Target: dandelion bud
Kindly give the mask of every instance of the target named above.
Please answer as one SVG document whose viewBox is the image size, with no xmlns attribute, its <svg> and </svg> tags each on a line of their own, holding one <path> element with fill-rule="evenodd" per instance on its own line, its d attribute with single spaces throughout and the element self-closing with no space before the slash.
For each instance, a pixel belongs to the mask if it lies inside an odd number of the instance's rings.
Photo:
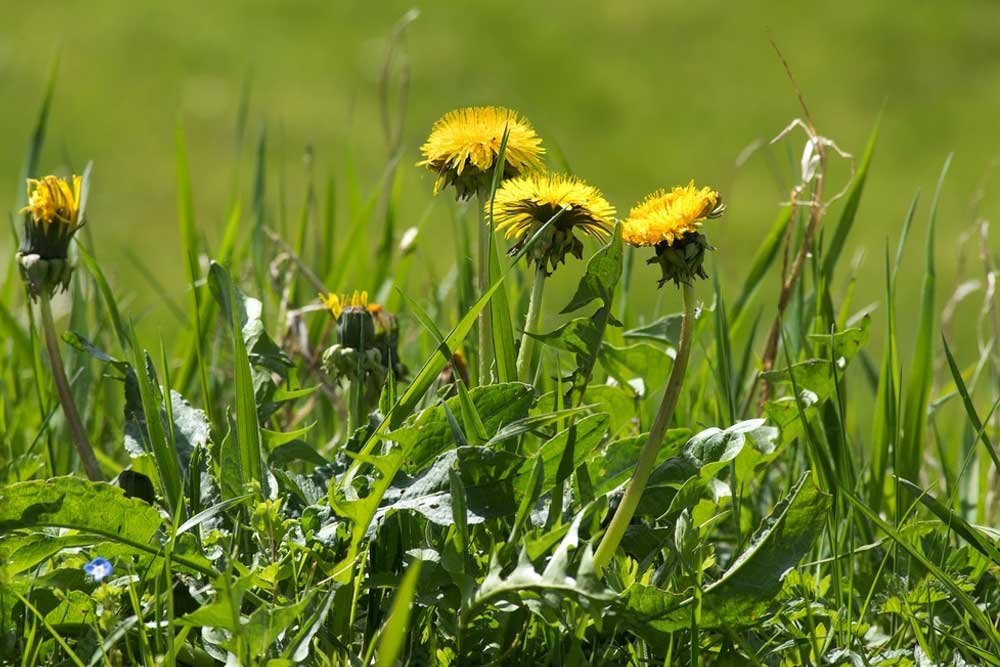
<svg viewBox="0 0 1000 667">
<path fill-rule="evenodd" d="M 72 184 L 65 179 L 50 175 L 40 179 L 27 179 L 28 204 L 18 212 L 24 214 L 23 233 L 19 250 L 16 256 L 22 277 L 28 285 L 31 296 L 36 298 L 44 292 L 53 293 L 59 288 L 67 289 L 73 268 L 67 252 L 74 233 L 84 224 L 80 214 L 80 203 L 82 180 L 81 176 L 72 176 Z"/>
<path fill-rule="evenodd" d="M 372 317 L 367 308 L 367 292 L 359 292 L 355 291 L 349 300 L 346 296 L 340 297 L 333 294 L 320 295 L 321 299 L 337 321 L 337 334 L 338 344 L 345 347 L 361 351 L 365 351 L 373 346 L 375 341 L 375 326 Z"/>
</svg>

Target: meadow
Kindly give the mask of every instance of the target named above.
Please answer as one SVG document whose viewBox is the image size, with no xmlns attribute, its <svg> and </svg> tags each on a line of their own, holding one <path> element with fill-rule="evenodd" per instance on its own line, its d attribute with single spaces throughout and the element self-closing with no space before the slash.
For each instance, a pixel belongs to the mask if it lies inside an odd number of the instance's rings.
<svg viewBox="0 0 1000 667">
<path fill-rule="evenodd" d="M 311 63 L 309 45 L 330 34 L 273 32 L 267 6 L 208 6 L 200 22 L 182 3 L 128 14 L 68 8 L 55 22 L 78 20 L 80 34 L 109 34 L 85 77 L 81 43 L 34 45 L 32 10 L 14 17 L 12 45 L 3 59 L 22 104 L 5 108 L 0 144 L 28 147 L 0 162 L 14 193 L 0 299 L 0 665 L 775 665 L 1000 665 L 1000 449 L 1000 329 L 997 236 L 990 224 L 989 90 L 948 75 L 974 63 L 987 78 L 991 7 L 947 18 L 926 6 L 904 15 L 857 2 L 850 22 L 822 9 L 796 18 L 771 8 L 786 28 L 722 59 L 741 71 L 713 70 L 710 50 L 644 40 L 620 47 L 641 21 L 723 41 L 760 17 L 746 6 L 713 23 L 702 10 L 638 3 L 628 12 L 597 4 L 568 18 L 567 32 L 595 36 L 583 63 L 557 57 L 545 31 L 516 10 L 338 6 L 322 10 L 343 45 Z M 355 82 L 355 100 L 281 82 L 290 63 Z M 169 55 L 123 63 L 118 39 L 163 45 Z M 929 48 L 899 55 L 927 21 L 940 21 Z M 236 40 L 277 56 L 250 73 Z M 132 80 L 136 106 L 112 104 L 110 82 Z M 190 70 L 180 101 L 156 86 Z M 894 35 L 895 50 L 865 36 L 862 25 Z M 842 60 L 829 59 L 841 38 L 877 52 L 842 48 Z M 661 62 L 660 90 L 647 82 Z M 981 45 L 975 57 L 954 45 Z"/>
</svg>

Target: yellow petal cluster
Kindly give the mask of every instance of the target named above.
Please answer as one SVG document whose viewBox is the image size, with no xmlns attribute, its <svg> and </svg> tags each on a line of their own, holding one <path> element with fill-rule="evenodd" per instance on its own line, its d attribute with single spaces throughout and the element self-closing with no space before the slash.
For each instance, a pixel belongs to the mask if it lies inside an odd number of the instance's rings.
<svg viewBox="0 0 1000 667">
<path fill-rule="evenodd" d="M 615 210 L 598 189 L 573 176 L 545 173 L 513 178 L 503 182 L 496 194 L 493 209 L 493 218 L 496 229 L 504 231 L 505 238 L 519 238 L 543 225 L 561 210 L 565 210 L 553 225 L 564 230 L 578 229 L 602 240 L 608 238 L 614 223 Z"/>
<path fill-rule="evenodd" d="M 663 242 L 672 245 L 686 234 L 697 231 L 705 219 L 721 215 L 723 208 L 719 193 L 708 187 L 697 188 L 693 180 L 685 187 L 674 187 L 671 191 L 659 190 L 649 195 L 639 204 L 631 209 L 629 216 L 622 224 L 623 240 L 635 246 L 653 246 Z"/>
<path fill-rule="evenodd" d="M 436 194 L 449 184 L 455 183 L 461 195 L 467 192 L 469 186 L 462 179 L 481 177 L 492 169 L 496 161 L 505 131 L 509 132 L 505 153 L 505 177 L 539 170 L 542 166 L 541 156 L 544 152 L 540 139 L 529 122 L 515 111 L 501 107 L 488 106 L 463 108 L 451 111 L 434 123 L 428 139 L 421 149 L 424 159 L 417 163 L 438 175 L 434 190 Z"/>
<path fill-rule="evenodd" d="M 55 222 L 65 226 L 68 233 L 79 227 L 78 220 L 82 180 L 80 176 L 72 176 L 72 185 L 66 179 L 51 175 L 38 179 L 27 179 L 28 205 L 21 209 L 19 213 L 29 213 L 35 224 L 51 224 Z"/>
<path fill-rule="evenodd" d="M 319 297 L 324 306 L 330 311 L 335 319 L 339 320 L 341 315 L 346 308 L 359 308 L 363 309 L 367 307 L 368 295 L 367 291 L 354 291 L 351 296 L 328 293 L 324 294 L 320 293 Z"/>
</svg>

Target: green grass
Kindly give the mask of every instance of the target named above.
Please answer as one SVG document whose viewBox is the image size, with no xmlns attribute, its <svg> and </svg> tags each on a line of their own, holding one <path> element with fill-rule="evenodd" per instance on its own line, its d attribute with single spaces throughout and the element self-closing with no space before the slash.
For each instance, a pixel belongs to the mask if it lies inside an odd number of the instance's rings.
<svg viewBox="0 0 1000 667">
<path fill-rule="evenodd" d="M 987 99 L 994 92 L 952 78 L 966 52 L 924 63 L 922 55 L 984 33 L 992 8 L 940 20 L 940 30 L 907 54 L 900 51 L 937 9 L 894 12 L 859 4 L 828 15 L 649 6 L 538 11 L 533 23 L 515 10 L 431 8 L 395 36 L 382 87 L 386 36 L 404 6 L 311 8 L 299 34 L 277 32 L 267 6 L 205 7 L 198 22 L 184 5 L 119 13 L 72 6 L 49 20 L 77 28 L 64 43 L 50 114 L 44 105 L 47 62 L 14 48 L 0 62 L 21 75 L 25 104 L 0 111 L 19 157 L 9 171 L 12 197 L 22 161 L 33 175 L 95 159 L 87 226 L 76 237 L 77 267 L 69 290 L 53 300 L 62 361 L 45 352 L 42 318 L 11 260 L 0 285 L 0 664 L 17 665 L 373 665 L 411 664 L 1000 665 L 1000 517 L 997 512 L 1000 362 L 996 295 L 961 283 L 997 270 L 996 234 L 956 243 L 974 219 L 963 206 L 988 158 L 946 161 L 948 142 L 982 152 Z M 517 347 L 535 275 L 522 256 L 503 256 L 504 239 L 488 237 L 480 255 L 477 206 L 430 195 L 432 177 L 411 165 L 431 120 L 454 105 L 483 101 L 510 103 L 534 120 L 552 153 L 605 190 L 621 211 L 647 190 L 696 177 L 721 189 L 730 210 L 703 228 L 716 249 L 693 288 L 697 315 L 682 327 L 680 289 L 656 286 L 660 270 L 616 236 L 555 272 L 546 291 L 532 382 L 516 382 Z M 734 173 L 731 160 L 754 137 L 771 137 L 801 110 L 763 36 L 746 52 L 747 28 L 767 23 L 795 69 L 818 127 L 859 158 L 848 196 L 829 206 L 781 207 L 797 172 L 803 136 L 755 157 Z M 399 343 L 352 338 L 317 304 L 316 292 L 367 289 L 398 319 Z M 63 405 L 76 405 L 107 483 L 84 480 Z M 131 107 L 99 87 L 145 66 L 147 91 Z M 536 58 L 560 51 L 543 18 L 560 23 L 584 57 L 553 57 L 543 78 Z M 482 378 L 452 355 L 472 360 L 491 348 L 496 378 Z M 7 29 L 25 46 L 39 36 L 26 28 L 34 10 L 26 8 Z M 100 583 L 82 570 L 96 556 L 110 560 L 116 572 Z M 932 109 L 909 86 L 929 81 L 942 87 Z M 935 131 L 918 144 L 906 133 L 934 114 Z M 687 40 L 636 40 L 657 24 Z M 841 115 L 835 102 L 869 89 L 876 92 Z M 51 362 L 64 363 L 70 390 L 53 388 Z M 493 346 L 482 346 L 476 317 L 489 312 Z M 830 162 L 827 198 L 850 174 Z M 315 140 L 315 160 L 301 168 L 299 146 Z M 487 290 L 476 290 L 479 261 L 489 261 Z M 248 97 L 241 97 L 249 54 L 256 60 Z M 691 37 L 705 32 L 726 47 L 711 51 Z M 908 65 L 886 81 L 875 76 L 902 58 Z M 83 78 L 78 53 L 92 49 L 96 59 Z M 157 83 L 172 89 L 170 104 L 154 104 Z M 335 82 L 353 81 L 354 112 Z M 720 62 L 746 69 L 746 76 L 720 76 Z M 399 247 L 410 226 L 421 227 L 415 246 Z M 309 59 L 316 44 L 337 43 L 335 52 Z M 961 84 L 966 102 L 954 105 L 945 93 Z M 325 72 L 327 89 L 298 88 Z M 159 56 L 124 63 L 136 47 Z M 732 104 L 750 89 L 761 106 Z M 82 38 L 100 30 L 108 36 L 97 48 Z M 22 220 L 12 216 L 11 257 Z M 116 145 L 99 122 L 121 128 Z M 935 192 L 912 199 L 941 173 Z M 687 372 L 670 372 L 689 351 Z"/>
</svg>

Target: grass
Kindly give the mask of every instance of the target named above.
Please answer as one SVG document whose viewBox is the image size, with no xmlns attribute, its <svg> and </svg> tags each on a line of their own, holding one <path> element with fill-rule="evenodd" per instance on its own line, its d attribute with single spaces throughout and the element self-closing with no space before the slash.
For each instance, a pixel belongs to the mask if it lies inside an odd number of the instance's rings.
<svg viewBox="0 0 1000 667">
<path fill-rule="evenodd" d="M 187 121 L 148 162 L 170 178 L 157 186 L 177 201 L 171 212 L 180 242 L 134 250 L 156 292 L 130 285 L 101 228 L 117 187 L 95 177 L 89 224 L 76 237 L 77 266 L 69 291 L 53 299 L 54 323 L 26 296 L 15 260 L 8 264 L 0 291 L 0 656 L 5 664 L 149 665 L 590 664 L 923 665 L 1000 664 L 1000 519 L 997 508 L 1000 361 L 996 295 L 981 288 L 996 276 L 997 254 L 987 226 L 972 225 L 961 273 L 937 270 L 956 259 L 955 240 L 967 227 L 943 222 L 956 172 L 944 168 L 928 204 L 886 196 L 883 179 L 923 181 L 885 155 L 897 112 L 864 119 L 854 153 L 861 154 L 847 196 L 825 206 L 843 173 L 827 147 L 793 207 L 770 207 L 770 231 L 734 235 L 742 189 L 720 187 L 731 212 L 702 228 L 718 248 L 705 263 L 711 277 L 684 289 L 654 287 L 660 272 L 618 235 L 558 270 L 546 292 L 536 356 L 518 374 L 516 347 L 536 277 L 522 256 L 503 256 L 501 238 L 479 239 L 480 212 L 499 182 L 497 172 L 481 203 L 432 197 L 410 162 L 400 130 L 415 122 L 403 102 L 407 70 L 417 59 L 418 23 L 408 28 L 409 66 L 397 30 L 381 99 L 389 146 L 359 133 L 343 173 L 313 166 L 292 172 L 280 129 L 254 134 L 236 113 L 236 144 L 220 174 L 199 178 L 202 131 Z M 382 320 L 375 340 L 348 331 L 347 317 L 372 318 L 365 309 L 333 321 L 314 294 L 367 289 L 397 320 Z M 30 174 L 46 172 L 61 104 L 58 92 L 36 117 L 18 120 L 35 139 L 24 161 Z M 106 483 L 84 480 L 60 401 L 77 407 Z M 606 154 L 603 132 L 562 146 L 562 153 Z M 607 191 L 620 203 L 633 197 L 631 165 Z M 81 569 L 97 556 L 111 561 L 115 573 L 99 582 Z M 495 377 L 479 376 L 470 362 L 485 349 Z M 69 388 L 53 387 L 52 362 L 64 364 Z M 43 333 L 54 328 L 61 357 L 46 351 Z M 860 247 L 885 260 L 855 265 Z M 794 162 L 777 181 L 792 184 L 800 173 Z M 415 246 L 401 241 L 410 225 L 421 227 Z M 788 154 L 800 155 L 804 138 L 792 135 Z M 694 157 L 678 181 L 705 166 Z M 538 102 L 542 118 L 562 107 Z M 445 220 L 456 233 L 439 244 Z M 662 159 L 651 145 L 640 160 Z M 492 327 L 475 326 L 488 311 Z"/>
</svg>

